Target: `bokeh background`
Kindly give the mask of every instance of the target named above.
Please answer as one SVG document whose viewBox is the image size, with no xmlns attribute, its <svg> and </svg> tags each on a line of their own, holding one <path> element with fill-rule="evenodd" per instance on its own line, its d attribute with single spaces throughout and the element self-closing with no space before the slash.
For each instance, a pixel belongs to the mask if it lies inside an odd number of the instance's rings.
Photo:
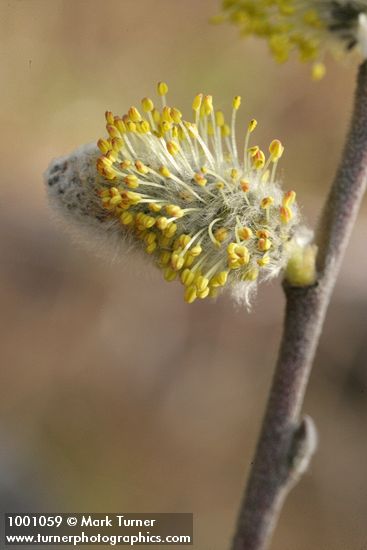
<svg viewBox="0 0 367 550">
<path fill-rule="evenodd" d="M 218 0 L 107 0 L 0 0 L 0 155 L 1 169 L 0 210 L 0 349 L 2 380 L 0 398 L 0 483 L 2 511 L 191 512 L 195 513 L 195 550 L 222 550 L 228 546 L 261 421 L 280 336 L 284 302 L 279 282 L 263 286 L 251 314 L 235 308 L 228 297 L 187 305 L 183 303 L 181 286 L 143 275 L 126 257 L 121 265 L 99 260 L 71 242 L 51 220 L 41 176 L 51 159 L 104 135 L 104 111 L 108 108 L 121 114 L 146 95 L 154 96 L 157 80 L 168 80 L 171 100 L 188 116 L 193 96 L 200 90 L 214 95 L 216 107 L 230 110 L 232 95 L 239 94 L 244 98 L 239 117 L 244 126 L 254 115 L 259 121 L 257 138 L 263 146 L 276 136 L 287 145 L 281 168 L 285 188 L 296 189 L 307 223 L 314 224 L 336 168 L 350 113 L 357 62 L 337 63 L 329 59 L 327 77 L 317 85 L 310 80 L 308 67 L 293 62 L 281 67 L 274 65 L 264 44 L 257 40 L 241 41 L 234 28 L 210 25 L 207 20 L 219 10 Z M 362 550 L 367 548 L 367 400 L 367 281 L 367 211 L 365 202 L 354 232 L 328 315 L 304 409 L 317 423 L 321 443 L 310 469 L 287 501 L 273 543 L 273 550 Z"/>
</svg>

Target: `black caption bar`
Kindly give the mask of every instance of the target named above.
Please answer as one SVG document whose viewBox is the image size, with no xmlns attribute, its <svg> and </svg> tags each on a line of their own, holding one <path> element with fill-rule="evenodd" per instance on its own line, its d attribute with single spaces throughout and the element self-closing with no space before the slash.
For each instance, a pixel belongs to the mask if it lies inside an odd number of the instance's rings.
<svg viewBox="0 0 367 550">
<path fill-rule="evenodd" d="M 40 546 L 45 545 L 70 545 L 74 546 L 85 545 L 133 546 L 138 545 L 193 545 L 193 514 L 187 513 L 154 513 L 150 514 L 134 513 L 109 513 L 105 514 L 83 513 L 44 513 L 5 513 L 5 546 L 24 545 Z"/>
</svg>

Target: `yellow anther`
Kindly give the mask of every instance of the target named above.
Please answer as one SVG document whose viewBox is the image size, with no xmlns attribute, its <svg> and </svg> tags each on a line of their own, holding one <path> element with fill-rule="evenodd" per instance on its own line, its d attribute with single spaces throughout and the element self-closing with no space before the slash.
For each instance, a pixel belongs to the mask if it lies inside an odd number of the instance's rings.
<svg viewBox="0 0 367 550">
<path fill-rule="evenodd" d="M 153 217 L 148 215 L 144 215 L 144 217 L 142 221 L 142 223 L 144 226 L 144 227 L 148 229 L 154 226 L 156 222 L 156 219 Z"/>
<path fill-rule="evenodd" d="M 131 225 L 134 221 L 134 217 L 132 213 L 128 211 L 125 211 L 121 214 L 120 219 L 120 220 L 123 225 Z"/>
<path fill-rule="evenodd" d="M 149 210 L 154 213 L 157 213 L 161 211 L 162 207 L 160 204 L 154 203 L 149 203 L 148 206 Z"/>
<path fill-rule="evenodd" d="M 138 172 L 142 174 L 147 174 L 149 171 L 148 167 L 146 167 L 140 160 L 136 160 L 138 161 L 135 161 L 135 166 Z"/>
<path fill-rule="evenodd" d="M 158 94 L 161 96 L 163 96 L 167 94 L 168 92 L 168 85 L 164 82 L 158 82 L 157 89 Z"/>
<path fill-rule="evenodd" d="M 99 139 L 97 143 L 97 145 L 101 152 L 104 154 L 108 152 L 110 148 L 110 145 L 108 141 L 104 139 Z"/>
<path fill-rule="evenodd" d="M 154 109 L 154 105 L 153 101 L 149 98 L 146 97 L 141 100 L 142 107 L 144 112 L 150 112 Z"/>
<path fill-rule="evenodd" d="M 196 112 L 198 112 L 200 109 L 202 101 L 203 95 L 201 92 L 200 94 L 196 95 L 193 101 L 192 105 L 192 109 Z"/>
<path fill-rule="evenodd" d="M 260 205 L 262 209 L 266 209 L 270 208 L 271 204 L 272 206 L 274 202 L 274 198 L 269 196 L 270 197 L 265 197 L 261 200 Z"/>
<path fill-rule="evenodd" d="M 170 113 L 171 109 L 169 108 L 171 107 L 165 106 L 162 111 L 162 116 L 161 114 L 162 121 L 166 121 L 172 124 L 173 120 Z"/>
<path fill-rule="evenodd" d="M 136 131 L 136 125 L 133 121 L 129 120 L 126 123 L 126 127 L 129 132 L 135 133 Z"/>
<path fill-rule="evenodd" d="M 164 235 L 169 238 L 172 238 L 175 234 L 177 230 L 177 225 L 174 223 L 172 222 L 168 224 L 168 225 L 164 231 Z"/>
<path fill-rule="evenodd" d="M 213 111 L 213 106 L 212 97 L 211 95 L 208 95 L 204 96 L 202 104 L 203 110 L 204 115 L 207 116 Z"/>
<path fill-rule="evenodd" d="M 172 141 L 168 142 L 167 143 L 167 149 L 169 153 L 173 156 L 177 155 L 177 154 L 179 150 L 179 145 L 176 143 Z"/>
<path fill-rule="evenodd" d="M 176 108 L 171 108 L 170 113 L 170 115 L 173 121 L 177 124 L 179 124 L 181 121 L 182 117 L 182 113 Z"/>
<path fill-rule="evenodd" d="M 107 157 L 103 156 L 97 159 L 97 163 L 96 164 L 98 171 L 102 172 L 103 174 L 103 170 L 106 168 L 111 168 L 112 163 Z"/>
<path fill-rule="evenodd" d="M 145 249 L 146 253 L 149 254 L 153 254 L 153 252 L 157 249 L 157 245 L 156 242 L 151 242 Z"/>
<path fill-rule="evenodd" d="M 215 116 L 216 124 L 219 128 L 220 127 L 224 126 L 225 122 L 225 120 L 224 115 L 222 111 L 216 111 Z"/>
<path fill-rule="evenodd" d="M 202 291 L 198 291 L 197 293 L 197 297 L 201 299 L 205 299 L 209 294 L 210 292 L 210 288 L 208 287 Z"/>
<path fill-rule="evenodd" d="M 240 180 L 240 185 L 243 192 L 246 193 L 249 191 L 250 187 L 249 182 L 245 180 L 241 179 L 243 180 Z"/>
<path fill-rule="evenodd" d="M 161 134 L 164 135 L 170 131 L 172 127 L 172 125 L 169 121 L 165 120 L 161 120 L 160 126 Z"/>
<path fill-rule="evenodd" d="M 187 287 L 185 291 L 184 298 L 185 302 L 189 303 L 189 304 L 194 302 L 196 300 L 197 296 L 197 290 L 195 286 L 193 285 L 191 285 Z"/>
<path fill-rule="evenodd" d="M 130 174 L 124 177 L 124 181 L 129 188 L 133 189 L 138 187 L 139 185 L 138 179 L 136 175 L 132 174 Z"/>
<path fill-rule="evenodd" d="M 256 119 L 253 119 L 249 122 L 248 127 L 248 132 L 251 133 L 254 131 L 257 126 L 258 123 Z"/>
<path fill-rule="evenodd" d="M 117 172 L 111 167 L 112 168 L 105 167 L 100 173 L 107 179 L 111 181 L 115 180 L 117 176 Z"/>
<path fill-rule="evenodd" d="M 200 244 L 198 244 L 194 246 L 189 250 L 188 254 L 193 257 L 196 257 L 200 255 L 202 251 L 202 248 Z"/>
<path fill-rule="evenodd" d="M 123 146 L 124 143 L 122 138 L 118 137 L 114 137 L 113 139 L 112 137 L 111 143 L 113 151 L 118 152 L 120 151 Z"/>
<path fill-rule="evenodd" d="M 210 281 L 210 286 L 215 288 L 218 287 L 225 286 L 226 283 L 228 278 L 228 271 L 222 271 L 214 275 Z"/>
<path fill-rule="evenodd" d="M 238 236 L 239 236 L 241 240 L 248 240 L 253 236 L 253 232 L 250 228 L 246 226 L 247 227 L 240 227 L 238 230 Z"/>
<path fill-rule="evenodd" d="M 128 169 L 131 165 L 131 161 L 128 159 L 126 159 L 122 161 L 119 165 L 120 169 L 124 170 Z"/>
<path fill-rule="evenodd" d="M 230 128 L 228 124 L 224 124 L 221 128 L 221 133 L 222 137 L 228 137 L 230 134 L 231 133 Z"/>
<path fill-rule="evenodd" d="M 114 122 L 115 127 L 117 128 L 121 135 L 122 134 L 126 133 L 126 126 L 123 120 L 119 117 L 115 117 Z"/>
<path fill-rule="evenodd" d="M 116 127 L 117 126 L 111 125 L 107 125 L 107 127 L 106 128 L 108 133 L 111 138 L 117 137 L 119 138 L 122 136 Z"/>
<path fill-rule="evenodd" d="M 151 131 L 150 125 L 147 120 L 143 120 L 139 122 L 137 126 L 137 131 L 144 134 L 145 134 Z"/>
<path fill-rule="evenodd" d="M 106 111 L 105 114 L 106 121 L 108 125 L 112 125 L 114 122 L 114 117 L 112 112 L 110 111 Z"/>
<path fill-rule="evenodd" d="M 159 169 L 159 173 L 163 176 L 167 178 L 169 178 L 171 174 L 170 173 L 169 169 L 165 166 L 161 166 Z"/>
<path fill-rule="evenodd" d="M 182 251 L 183 249 L 190 240 L 191 239 L 190 235 L 185 234 L 183 233 L 176 238 L 173 246 L 174 250 L 178 250 Z"/>
<path fill-rule="evenodd" d="M 171 254 L 169 251 L 163 250 L 160 255 L 159 260 L 159 264 L 162 266 L 166 266 L 169 264 L 171 256 Z"/>
<path fill-rule="evenodd" d="M 144 240 L 147 245 L 151 244 L 156 241 L 157 237 L 157 236 L 154 232 L 150 231 L 149 233 L 148 231 L 144 238 Z"/>
<path fill-rule="evenodd" d="M 227 264 L 229 268 L 233 270 L 238 269 L 241 267 L 241 263 L 240 263 L 239 259 L 233 258 L 228 258 L 227 260 Z"/>
<path fill-rule="evenodd" d="M 155 108 L 154 108 L 152 112 L 153 119 L 156 124 L 159 124 L 161 120 L 161 115 L 159 111 Z"/>
<path fill-rule="evenodd" d="M 105 156 L 111 163 L 115 162 L 117 158 L 117 156 L 116 152 L 111 149 L 111 150 L 108 151 Z"/>
<path fill-rule="evenodd" d="M 281 208 L 280 206 L 280 218 L 283 223 L 289 223 L 293 217 L 293 214 L 290 208 L 286 206 L 282 206 Z"/>
<path fill-rule="evenodd" d="M 235 252 L 235 253 L 240 260 L 241 265 L 244 265 L 248 263 L 249 261 L 249 252 L 246 246 L 242 245 L 236 245 Z"/>
<path fill-rule="evenodd" d="M 233 100 L 232 106 L 233 104 L 233 109 L 238 110 L 240 106 L 241 102 L 241 96 L 235 96 Z"/>
<path fill-rule="evenodd" d="M 272 161 L 274 162 L 280 159 L 283 154 L 284 150 L 284 147 L 280 141 L 276 139 L 272 141 L 269 147 L 269 153 L 270 151 Z"/>
<path fill-rule="evenodd" d="M 251 157 L 253 157 L 258 153 L 260 149 L 259 146 L 255 145 L 257 146 L 253 146 L 248 149 L 248 152 Z"/>
<path fill-rule="evenodd" d="M 115 206 L 121 203 L 122 202 L 122 198 L 121 195 L 116 195 L 111 198 L 109 203 L 111 207 L 112 206 Z"/>
<path fill-rule="evenodd" d="M 257 260 L 257 264 L 261 267 L 265 267 L 269 264 L 270 260 L 270 258 L 268 254 L 263 254 L 265 255 L 261 258 Z"/>
<path fill-rule="evenodd" d="M 195 273 L 190 270 L 191 269 L 185 268 L 182 272 L 180 276 L 181 281 L 185 286 L 189 286 L 192 285 L 193 282 L 195 277 Z"/>
<path fill-rule="evenodd" d="M 209 283 L 209 279 L 202 275 L 199 275 L 195 280 L 195 285 L 198 291 L 198 292 L 202 292 L 207 288 Z"/>
<path fill-rule="evenodd" d="M 106 188 L 101 188 L 97 193 L 99 197 L 104 198 L 109 198 L 110 196 L 110 190 Z"/>
<path fill-rule="evenodd" d="M 136 107 L 133 106 L 129 108 L 128 115 L 131 121 L 136 122 L 140 121 L 142 117 Z"/>
<path fill-rule="evenodd" d="M 217 242 L 218 241 L 220 243 L 224 242 L 228 237 L 228 232 L 226 228 L 222 227 L 220 227 L 214 232 L 214 236 Z"/>
<path fill-rule="evenodd" d="M 206 185 L 207 181 L 208 180 L 204 177 L 202 173 L 198 173 L 194 174 L 194 179 L 199 186 L 203 187 Z"/>
<path fill-rule="evenodd" d="M 184 267 L 191 267 L 193 264 L 195 260 L 195 256 L 191 255 L 192 254 L 187 253 L 185 257 L 185 260 Z"/>
<path fill-rule="evenodd" d="M 168 215 L 176 218 L 180 218 L 183 217 L 184 213 L 182 209 L 177 205 L 176 205 L 171 204 L 164 207 Z"/>
<path fill-rule="evenodd" d="M 181 270 L 184 265 L 184 259 L 182 255 L 179 253 L 180 252 L 174 251 L 171 256 L 170 264 L 173 270 L 177 271 Z"/>
<path fill-rule="evenodd" d="M 264 167 L 265 163 L 265 154 L 262 152 L 264 151 L 259 150 L 257 153 L 252 156 L 252 162 L 255 169 L 261 169 Z"/>
<path fill-rule="evenodd" d="M 141 197 L 140 194 L 131 191 L 127 191 L 123 194 L 132 204 L 136 204 L 140 202 L 141 201 Z"/>
<path fill-rule="evenodd" d="M 237 169 L 233 168 L 232 167 L 230 174 L 231 179 L 235 180 L 237 179 L 239 174 Z"/>
<path fill-rule="evenodd" d="M 169 282 L 174 281 L 177 277 L 177 272 L 173 270 L 170 266 L 167 266 L 164 271 L 164 276 L 165 280 Z"/>
<path fill-rule="evenodd" d="M 167 218 L 163 216 L 161 216 L 157 218 L 156 223 L 157 228 L 163 231 L 167 228 L 168 224 L 169 223 Z"/>
<path fill-rule="evenodd" d="M 258 241 L 257 245 L 259 250 L 265 252 L 269 250 L 271 248 L 272 244 L 270 239 L 264 238 L 260 238 Z"/>
<path fill-rule="evenodd" d="M 263 239 L 269 238 L 270 234 L 270 232 L 268 230 L 264 229 L 260 229 L 256 231 L 256 236 L 259 238 L 265 238 Z"/>
<path fill-rule="evenodd" d="M 253 266 L 246 270 L 247 271 L 243 274 L 242 279 L 246 281 L 254 281 L 258 278 L 259 272 L 258 268 L 255 266 Z"/>
<path fill-rule="evenodd" d="M 295 191 L 287 191 L 289 192 L 285 193 L 282 203 L 282 204 L 284 207 L 288 207 L 292 205 L 295 201 L 296 197 L 296 195 Z"/>
<path fill-rule="evenodd" d="M 237 245 L 235 242 L 232 242 L 228 244 L 227 249 L 227 254 L 230 256 L 235 256 L 235 249 Z"/>
<path fill-rule="evenodd" d="M 225 186 L 224 182 L 222 182 L 218 181 L 217 183 L 216 181 L 215 187 L 218 189 L 223 189 Z"/>
</svg>

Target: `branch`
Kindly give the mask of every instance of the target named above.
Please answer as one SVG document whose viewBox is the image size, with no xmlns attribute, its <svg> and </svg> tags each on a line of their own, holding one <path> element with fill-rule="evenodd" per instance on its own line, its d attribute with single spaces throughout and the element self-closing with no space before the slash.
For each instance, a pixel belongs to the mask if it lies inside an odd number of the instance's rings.
<svg viewBox="0 0 367 550">
<path fill-rule="evenodd" d="M 330 298 L 366 186 L 367 172 L 367 61 L 360 66 L 355 99 L 354 111 L 340 166 L 326 202 L 317 233 L 316 242 L 319 249 L 317 262 L 318 276 L 316 285 L 305 287 L 297 287 L 284 283 L 286 306 L 283 336 L 261 433 L 243 502 L 240 509 L 236 533 L 231 550 L 265 550 L 268 546 L 287 494 L 306 468 L 316 447 L 316 431 L 310 418 L 306 417 L 301 422 L 299 417 L 316 349 L 318 343 Z"/>
</svg>

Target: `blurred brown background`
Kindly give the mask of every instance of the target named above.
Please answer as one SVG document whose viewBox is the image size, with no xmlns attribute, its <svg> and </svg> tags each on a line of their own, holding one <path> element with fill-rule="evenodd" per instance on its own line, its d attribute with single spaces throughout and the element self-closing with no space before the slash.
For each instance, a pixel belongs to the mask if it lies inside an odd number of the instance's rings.
<svg viewBox="0 0 367 550">
<path fill-rule="evenodd" d="M 207 19 L 218 12 L 218 0 L 109 0 L 2 0 L 0 4 L 0 99 L 1 139 L 0 239 L 1 359 L 2 379 L 0 399 L 1 423 L 0 485 L 3 511 L 64 511 L 137 512 L 192 511 L 195 515 L 195 550 L 222 550 L 228 547 L 261 420 L 281 330 L 283 299 L 278 281 L 262 288 L 251 314 L 234 308 L 228 297 L 187 306 L 183 303 L 181 286 L 142 276 L 130 265 L 128 270 L 96 259 L 75 245 L 51 221 L 41 176 L 51 159 L 104 135 L 104 112 L 107 108 L 122 113 L 146 95 L 154 95 L 157 80 L 168 80 L 171 100 L 188 115 L 193 97 L 200 90 L 214 95 L 216 106 L 229 109 L 234 94 L 243 96 L 242 121 L 258 117 L 257 139 L 265 146 L 271 138 L 278 137 L 287 145 L 281 168 L 286 188 L 296 189 L 308 224 L 315 223 L 339 156 L 351 106 L 356 64 L 329 62 L 327 77 L 317 85 L 310 80 L 308 68 L 295 62 L 278 68 L 260 41 L 240 42 L 235 28 L 210 26 Z M 367 212 L 364 204 L 333 299 L 306 400 L 305 411 L 313 416 L 319 429 L 320 445 L 310 470 L 288 499 L 272 546 L 273 550 L 367 550 L 367 358 Z"/>
</svg>

